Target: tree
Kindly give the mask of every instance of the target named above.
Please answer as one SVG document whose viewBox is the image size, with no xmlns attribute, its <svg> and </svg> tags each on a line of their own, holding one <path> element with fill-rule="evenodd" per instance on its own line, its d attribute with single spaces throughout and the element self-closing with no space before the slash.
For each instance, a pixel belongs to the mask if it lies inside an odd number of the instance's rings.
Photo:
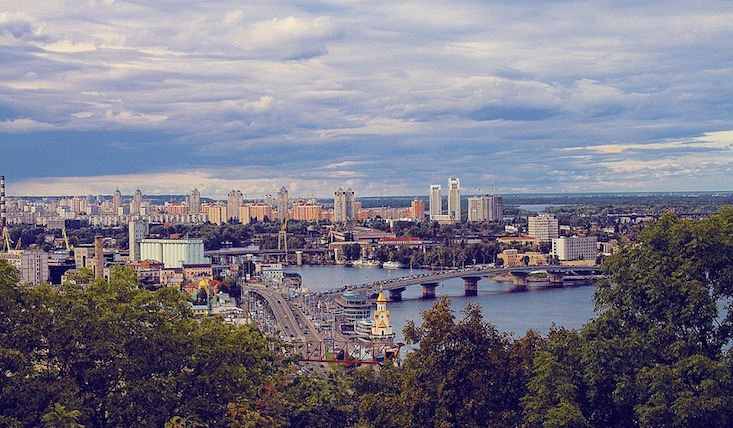
<svg viewBox="0 0 733 428">
<path fill-rule="evenodd" d="M 410 321 L 404 330 L 407 343 L 419 343 L 419 348 L 407 356 L 403 365 L 401 392 L 401 401 L 409 416 L 408 426 L 513 426 L 521 422 L 520 399 L 525 393 L 525 381 L 531 366 L 524 358 L 532 359 L 533 339 L 528 338 L 526 346 L 516 345 L 507 334 L 501 333 L 491 324 L 484 322 L 479 307 L 468 304 L 463 311 L 464 318 L 456 323 L 448 299 L 443 297 L 423 314 L 423 324 L 419 327 Z M 519 352 L 528 348 L 530 352 Z"/>
<path fill-rule="evenodd" d="M 189 300 L 177 290 L 166 288 L 153 292 L 139 288 L 134 273 L 128 268 L 115 268 L 109 281 L 100 279 L 83 286 L 71 283 L 56 289 L 49 286 L 30 287 L 17 284 L 17 275 L 7 262 L 0 260 L 0 366 L 4 374 L 0 379 L 0 411 L 4 425 L 41 426 L 45 416 L 49 423 L 60 424 L 71 414 L 79 424 L 92 427 L 119 426 L 162 426 L 178 415 L 189 425 L 223 426 L 228 404 L 240 395 L 253 396 L 282 366 L 268 349 L 267 341 L 254 326 L 236 327 L 222 323 L 220 318 L 195 319 L 189 307 Z M 67 407 L 80 413 L 66 412 Z"/>
<path fill-rule="evenodd" d="M 563 406 L 573 421 L 608 427 L 643 426 L 728 426 L 733 420 L 733 389 L 730 358 L 730 301 L 733 288 L 733 241 L 733 209 L 724 206 L 719 213 L 701 221 L 684 220 L 673 213 L 666 213 L 644 230 L 635 245 L 627 245 L 605 260 L 603 268 L 606 278 L 598 283 L 595 300 L 598 316 L 583 327 L 576 343 L 551 347 L 539 356 L 530 385 L 531 394 L 525 397 L 525 415 L 529 421 L 546 424 L 552 411 Z M 725 306 L 729 314 L 720 323 L 717 304 Z M 556 388 L 542 388 L 550 372 Z M 565 392 L 560 396 L 553 396 L 557 390 Z"/>
<path fill-rule="evenodd" d="M 85 426 L 78 423 L 78 419 L 81 413 L 77 410 L 67 411 L 65 406 L 55 402 L 53 409 L 46 413 L 41 419 L 44 424 L 44 427 L 51 428 L 82 428 Z"/>
</svg>

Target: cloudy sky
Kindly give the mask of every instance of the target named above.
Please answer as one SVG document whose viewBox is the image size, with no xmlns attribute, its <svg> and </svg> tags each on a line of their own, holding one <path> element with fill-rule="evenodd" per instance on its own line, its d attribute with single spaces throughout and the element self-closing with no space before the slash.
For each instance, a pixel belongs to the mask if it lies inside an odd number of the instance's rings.
<svg viewBox="0 0 733 428">
<path fill-rule="evenodd" d="M 540 192 L 733 190 L 733 2 L 726 1 L 384 1 L 378 0 L 230 1 L 0 0 L 0 174 L 5 174 L 9 195 L 111 194 L 116 188 L 129 195 L 138 187 L 146 194 L 187 193 L 196 186 L 204 196 L 221 197 L 235 188 L 256 199 L 285 185 L 292 195 L 327 197 L 338 187 L 352 187 L 357 195 L 426 195 L 430 183 L 446 185 L 448 176 L 459 176 L 465 193 L 486 192 L 493 183 L 497 193 Z"/>
</svg>

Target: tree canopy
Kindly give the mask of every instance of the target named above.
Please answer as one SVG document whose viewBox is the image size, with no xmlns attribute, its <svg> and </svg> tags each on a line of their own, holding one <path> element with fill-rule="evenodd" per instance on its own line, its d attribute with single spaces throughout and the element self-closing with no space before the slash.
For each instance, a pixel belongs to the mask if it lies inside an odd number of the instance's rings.
<svg viewBox="0 0 733 428">
<path fill-rule="evenodd" d="M 726 205 L 719 213 L 701 221 L 684 219 L 668 212 L 642 232 L 637 242 L 625 246 L 605 261 L 603 270 L 608 277 L 597 285 L 595 304 L 599 314 L 578 332 L 554 331 L 536 356 L 529 394 L 524 399 L 526 419 L 538 426 L 655 426 L 704 427 L 729 426 L 733 421 L 733 389 L 730 358 L 733 285 L 733 209 Z"/>
</svg>

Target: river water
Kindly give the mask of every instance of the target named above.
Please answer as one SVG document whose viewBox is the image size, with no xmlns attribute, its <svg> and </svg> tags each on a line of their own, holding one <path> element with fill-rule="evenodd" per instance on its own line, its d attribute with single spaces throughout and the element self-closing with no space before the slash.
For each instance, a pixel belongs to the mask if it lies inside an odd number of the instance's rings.
<svg viewBox="0 0 733 428">
<path fill-rule="evenodd" d="M 436 289 L 436 296 L 445 295 L 451 297 L 451 304 L 457 320 L 463 317 L 460 312 L 468 302 L 481 306 L 484 320 L 494 324 L 501 331 L 511 333 L 516 337 L 524 336 L 528 329 L 533 329 L 543 334 L 547 333 L 553 323 L 571 329 L 578 329 L 593 316 L 593 307 L 592 298 L 594 286 L 551 288 L 530 285 L 527 292 L 511 293 L 512 283 L 497 282 L 484 278 L 478 283 L 478 295 L 473 297 L 464 297 L 464 281 L 458 277 L 443 282 Z M 285 272 L 297 272 L 302 276 L 302 285 L 313 291 L 322 291 L 352 284 L 360 284 L 379 280 L 429 272 L 421 269 L 397 269 L 393 270 L 371 267 L 323 266 L 288 266 Z M 389 302 L 387 306 L 396 336 L 396 341 L 404 341 L 403 329 L 409 319 L 419 325 L 422 321 L 421 312 L 431 307 L 433 301 L 421 299 L 422 291 L 420 286 L 410 286 L 403 293 L 403 302 Z"/>
</svg>

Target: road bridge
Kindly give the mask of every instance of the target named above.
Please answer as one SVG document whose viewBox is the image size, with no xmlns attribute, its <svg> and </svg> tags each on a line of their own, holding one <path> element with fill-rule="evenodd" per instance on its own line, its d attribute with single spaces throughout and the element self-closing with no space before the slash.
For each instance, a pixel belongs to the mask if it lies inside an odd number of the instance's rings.
<svg viewBox="0 0 733 428">
<path fill-rule="evenodd" d="M 508 267 L 473 267 L 430 273 L 410 275 L 402 277 L 362 284 L 350 285 L 325 293 L 329 296 L 335 296 L 347 290 L 352 290 L 360 292 L 374 291 L 381 286 L 383 290 L 388 292 L 392 301 L 401 301 L 401 293 L 409 286 L 421 285 L 423 292 L 423 298 L 428 299 L 435 298 L 435 290 L 441 281 L 454 278 L 462 278 L 464 282 L 464 291 L 466 296 L 476 296 L 478 291 L 478 282 L 487 275 L 507 273 L 511 274 L 514 286 L 514 291 L 526 291 L 528 276 L 534 272 L 547 272 L 550 285 L 559 287 L 563 285 L 566 277 L 594 279 L 600 272 L 600 267 L 586 267 L 555 265 L 547 265 L 545 266 Z"/>
<path fill-rule="evenodd" d="M 262 297 L 270 307 L 277 324 L 284 336 L 292 341 L 311 341 L 320 342 L 322 339 L 321 335 L 312 323 L 299 308 L 293 306 L 283 298 L 281 294 L 276 290 L 257 285 L 245 285 L 245 291 L 255 293 Z"/>
</svg>

